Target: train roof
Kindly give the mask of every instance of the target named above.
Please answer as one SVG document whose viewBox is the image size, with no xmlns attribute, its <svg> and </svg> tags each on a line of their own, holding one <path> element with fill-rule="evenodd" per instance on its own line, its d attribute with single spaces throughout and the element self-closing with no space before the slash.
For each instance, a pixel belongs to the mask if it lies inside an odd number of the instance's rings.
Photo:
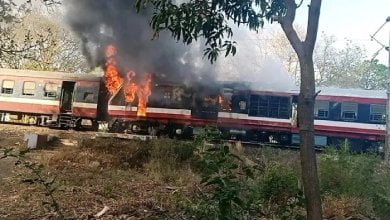
<svg viewBox="0 0 390 220">
<path fill-rule="evenodd" d="M 386 90 L 375 90 L 355 89 L 351 89 L 331 87 L 316 87 L 316 91 L 320 91 L 319 96 L 344 97 L 370 98 L 381 99 L 386 99 L 387 95 Z M 236 89 L 248 89 L 254 92 L 263 92 L 278 93 L 282 93 L 298 95 L 299 93 L 299 86 L 285 86 L 287 85 L 279 86 L 274 86 L 270 84 L 266 83 L 239 82 L 235 82 L 223 81 L 222 84 L 228 87 Z"/>
<path fill-rule="evenodd" d="M 100 81 L 101 77 L 98 75 L 90 73 L 68 73 L 64 72 L 46 71 L 37 71 L 21 69 L 8 69 L 0 68 L 0 75 L 7 76 L 31 77 L 42 78 L 60 79 L 67 80 L 77 80 L 96 81 Z"/>
<path fill-rule="evenodd" d="M 317 91 L 321 90 L 321 91 L 318 96 L 331 96 L 350 97 L 369 98 L 373 98 L 386 99 L 387 95 L 386 90 L 375 90 L 355 89 L 336 88 L 332 87 L 317 87 L 316 89 Z"/>
</svg>

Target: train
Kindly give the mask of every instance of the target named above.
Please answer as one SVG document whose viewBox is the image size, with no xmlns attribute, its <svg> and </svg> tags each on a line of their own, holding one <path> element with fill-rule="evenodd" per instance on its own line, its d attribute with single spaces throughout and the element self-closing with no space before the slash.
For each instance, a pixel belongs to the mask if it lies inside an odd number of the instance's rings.
<svg viewBox="0 0 390 220">
<path fill-rule="evenodd" d="M 126 89 L 123 85 L 113 94 L 108 94 L 103 74 L 80 74 L 57 72 L 7 69 L 0 69 L 0 123 L 17 123 L 62 128 L 75 128 L 98 129 L 100 125 L 107 125 L 110 132 L 129 133 L 152 135 L 166 135 L 172 138 L 190 138 L 201 131 L 206 126 L 216 126 L 226 140 L 235 140 L 254 143 L 272 143 L 284 145 L 299 145 L 299 129 L 297 123 L 297 99 L 299 92 L 297 88 L 276 89 L 271 86 L 266 87 L 254 86 L 247 82 L 216 82 L 207 84 L 195 83 L 189 85 L 171 82 L 153 75 L 145 115 L 138 115 L 139 107 L 136 100 L 132 103 L 126 102 Z M 364 151 L 381 146 L 385 140 L 386 91 L 376 90 L 317 88 L 320 92 L 316 98 L 315 107 L 315 146 L 320 147 L 339 144 L 348 140 L 354 151 Z"/>
</svg>

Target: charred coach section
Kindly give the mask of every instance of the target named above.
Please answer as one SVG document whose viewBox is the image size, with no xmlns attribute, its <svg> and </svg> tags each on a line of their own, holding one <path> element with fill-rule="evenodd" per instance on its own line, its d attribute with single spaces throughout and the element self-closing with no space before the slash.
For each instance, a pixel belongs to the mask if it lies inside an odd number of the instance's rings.
<svg viewBox="0 0 390 220">
<path fill-rule="evenodd" d="M 194 84 L 189 85 L 171 82 L 155 74 L 150 74 L 149 78 L 136 85 L 132 85 L 126 80 L 121 81 L 113 92 L 109 92 L 104 78 L 86 74 L 79 75 L 64 73 L 42 72 L 2 69 L 0 76 L 0 122 L 20 123 L 67 128 L 96 127 L 98 122 L 107 123 L 111 132 L 131 133 L 153 135 L 166 135 L 170 137 L 189 138 L 209 125 L 217 126 L 226 139 L 257 143 L 269 143 L 285 145 L 299 145 L 297 106 L 297 98 L 298 94 L 296 90 L 276 91 L 272 89 L 262 88 L 253 89 L 249 83 L 237 83 L 221 82 L 210 84 Z M 385 136 L 385 123 L 386 95 L 385 91 L 350 90 L 344 89 L 320 88 L 321 91 L 317 97 L 315 105 L 315 141 L 317 146 L 338 145 L 347 139 L 355 151 L 362 151 L 381 145 Z M 143 113 L 139 115 L 140 107 Z"/>
</svg>

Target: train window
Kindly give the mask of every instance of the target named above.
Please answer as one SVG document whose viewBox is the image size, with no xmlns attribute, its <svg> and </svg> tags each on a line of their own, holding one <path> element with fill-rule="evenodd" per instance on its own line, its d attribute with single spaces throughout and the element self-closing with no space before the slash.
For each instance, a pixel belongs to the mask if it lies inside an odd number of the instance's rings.
<svg viewBox="0 0 390 220">
<path fill-rule="evenodd" d="M 277 118 L 289 118 L 289 111 L 290 105 L 289 99 L 288 97 L 268 96 L 262 96 L 252 95 L 250 99 L 250 104 L 249 115 L 252 116 L 266 117 Z"/>
<path fill-rule="evenodd" d="M 371 104 L 370 107 L 370 120 L 372 121 L 379 122 L 383 122 L 385 121 L 385 117 L 386 107 L 385 105 L 374 104 Z"/>
<path fill-rule="evenodd" d="M 322 118 L 328 118 L 329 116 L 329 102 L 327 101 L 316 101 L 315 104 L 315 117 Z"/>
<path fill-rule="evenodd" d="M 57 92 L 58 84 L 51 83 L 47 83 L 46 85 L 45 83 L 44 92 L 44 96 L 47 97 L 55 97 L 57 96 Z"/>
<path fill-rule="evenodd" d="M 166 100 L 170 100 L 171 98 L 171 92 L 164 92 L 164 99 Z"/>
<path fill-rule="evenodd" d="M 165 91 L 163 94 L 163 99 L 164 97 L 163 103 L 164 105 L 168 105 L 172 104 L 172 93 L 169 91 Z"/>
<path fill-rule="evenodd" d="M 92 103 L 94 100 L 94 94 L 90 92 L 85 92 L 84 95 L 83 99 L 85 102 Z"/>
<path fill-rule="evenodd" d="M 34 96 L 35 94 L 36 85 L 35 82 L 30 82 L 26 81 L 25 83 L 24 81 L 23 89 L 23 93 L 21 94 L 28 96 Z"/>
<path fill-rule="evenodd" d="M 11 80 L 3 80 L 2 85 L 1 93 L 4 94 L 13 94 L 14 86 L 15 82 Z"/>
<path fill-rule="evenodd" d="M 341 111 L 342 115 L 341 114 L 342 119 L 349 120 L 356 120 L 357 117 L 358 105 L 357 103 L 342 103 L 341 107 Z"/>
</svg>

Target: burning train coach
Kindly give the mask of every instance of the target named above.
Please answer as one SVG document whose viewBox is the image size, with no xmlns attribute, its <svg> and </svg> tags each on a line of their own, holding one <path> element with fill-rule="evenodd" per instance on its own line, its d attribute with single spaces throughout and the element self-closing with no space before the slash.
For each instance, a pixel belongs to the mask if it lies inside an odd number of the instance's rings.
<svg viewBox="0 0 390 220">
<path fill-rule="evenodd" d="M 105 78 L 90 74 L 75 74 L 21 70 L 0 69 L 0 121 L 69 128 L 88 127 L 97 127 L 98 122 L 107 122 L 111 131 L 155 135 L 164 135 L 181 138 L 191 137 L 205 126 L 212 125 L 217 126 L 226 139 L 237 140 L 260 143 L 276 143 L 286 145 L 299 145 L 297 117 L 296 116 L 298 90 L 277 91 L 265 88 L 253 90 L 248 84 L 223 82 L 210 86 L 200 84 L 188 86 L 170 82 L 155 74 L 145 73 L 137 78 L 135 72 L 128 70 L 123 78 L 119 73 L 115 61 L 111 58 L 115 53 L 115 48 L 109 48 L 106 54 L 107 58 Z M 386 91 L 374 91 L 347 89 L 318 88 L 322 92 L 316 97 L 315 112 L 315 141 L 317 146 L 336 145 L 348 138 L 354 150 L 366 150 L 371 147 L 379 145 L 385 138 Z"/>
</svg>

